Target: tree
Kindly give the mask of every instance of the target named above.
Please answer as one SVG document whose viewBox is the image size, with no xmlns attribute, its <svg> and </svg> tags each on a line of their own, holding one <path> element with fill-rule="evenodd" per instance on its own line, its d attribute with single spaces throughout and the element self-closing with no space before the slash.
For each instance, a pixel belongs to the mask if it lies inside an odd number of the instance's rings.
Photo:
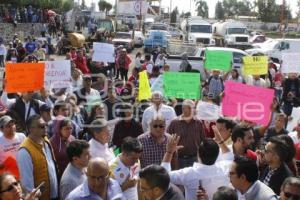
<svg viewBox="0 0 300 200">
<path fill-rule="evenodd" d="M 99 10 L 104 12 L 106 8 L 106 1 L 105 0 L 101 0 L 98 2 Z"/>
<path fill-rule="evenodd" d="M 112 5 L 111 3 L 107 2 L 106 1 L 106 6 L 105 11 L 106 9 L 106 14 L 111 10 L 113 6 Z"/>
<path fill-rule="evenodd" d="M 257 1 L 258 13 L 259 19 L 263 21 L 264 22 L 281 22 L 281 19 L 282 5 L 277 5 L 275 2 L 275 0 L 259 0 Z M 286 5 L 283 10 L 284 19 L 287 20 L 291 19 L 292 18 L 290 8 L 289 9 Z"/>
<path fill-rule="evenodd" d="M 197 10 L 197 14 L 198 16 L 202 16 L 204 18 L 208 18 L 208 6 L 206 2 L 207 1 L 201 0 L 197 0 L 196 5 L 197 7 L 198 5 Z"/>
<path fill-rule="evenodd" d="M 104 1 L 106 0 L 101 0 L 98 2 L 99 10 L 103 12 L 105 11 L 107 13 L 113 8 L 112 4 L 109 4 L 111 3 Z"/>
<path fill-rule="evenodd" d="M 66 12 L 70 10 L 74 7 L 74 1 L 72 0 L 64 0 L 62 5 L 62 9 L 65 13 Z"/>
<path fill-rule="evenodd" d="M 82 0 L 81 3 L 81 8 L 82 10 L 86 9 L 86 7 L 85 0 Z"/>
<path fill-rule="evenodd" d="M 222 19 L 224 19 L 224 13 L 225 15 L 224 10 L 222 3 L 218 1 L 215 8 L 215 18 L 219 20 Z"/>
<path fill-rule="evenodd" d="M 179 12 L 177 7 L 176 6 L 172 12 L 171 11 L 171 15 L 170 18 L 171 16 L 170 23 L 172 24 L 176 24 L 177 20 L 177 16 Z"/>
</svg>

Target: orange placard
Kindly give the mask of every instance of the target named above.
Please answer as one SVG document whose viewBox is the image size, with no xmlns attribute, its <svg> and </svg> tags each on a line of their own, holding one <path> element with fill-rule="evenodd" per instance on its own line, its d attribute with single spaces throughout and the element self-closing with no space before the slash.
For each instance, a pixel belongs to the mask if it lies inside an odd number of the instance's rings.
<svg viewBox="0 0 300 200">
<path fill-rule="evenodd" d="M 5 91 L 8 93 L 24 92 L 35 91 L 40 90 L 44 85 L 44 75 L 45 63 L 7 63 L 6 66 L 5 70 L 6 76 L 6 84 Z"/>
</svg>

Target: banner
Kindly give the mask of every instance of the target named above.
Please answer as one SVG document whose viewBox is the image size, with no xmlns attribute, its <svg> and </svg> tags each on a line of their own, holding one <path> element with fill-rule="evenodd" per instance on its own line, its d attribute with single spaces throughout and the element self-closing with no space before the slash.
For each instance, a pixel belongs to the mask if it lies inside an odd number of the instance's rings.
<svg viewBox="0 0 300 200">
<path fill-rule="evenodd" d="M 138 99 L 139 101 L 147 99 L 150 99 L 152 95 L 150 86 L 147 74 L 147 71 L 145 70 L 141 72 L 139 72 L 139 84 Z"/>
<path fill-rule="evenodd" d="M 92 61 L 103 62 L 107 62 L 114 63 L 115 61 L 115 56 L 114 58 L 115 53 L 115 49 L 113 45 L 114 44 L 104 43 L 98 43 L 94 42 L 93 45 L 93 52 Z"/>
<path fill-rule="evenodd" d="M 297 126 L 298 122 L 298 121 L 300 118 L 300 107 L 296 108 L 298 107 L 293 107 L 292 114 L 291 113 L 292 120 L 288 121 L 287 127 L 286 130 L 289 130 L 287 131 L 292 132 L 295 127 Z"/>
<path fill-rule="evenodd" d="M 43 88 L 44 84 L 44 77 L 45 63 L 8 63 L 7 62 L 5 72 L 6 70 L 6 85 L 5 89 L 7 93 L 26 92 L 33 91 L 37 91 Z"/>
<path fill-rule="evenodd" d="M 63 60 L 61 61 L 46 61 L 45 64 L 45 77 L 44 86 L 46 89 L 59 88 L 69 88 L 71 85 L 71 67 L 70 60 Z"/>
<path fill-rule="evenodd" d="M 230 81 L 225 81 L 225 95 L 222 101 L 222 111 L 224 116 L 236 117 L 237 119 L 250 121 L 260 125 L 267 125 L 271 117 L 271 105 L 273 101 L 274 95 L 274 90 L 260 87 L 252 86 L 247 85 Z"/>
<path fill-rule="evenodd" d="M 118 14 L 122 14 L 139 15 L 145 15 L 147 12 L 148 8 L 148 4 L 146 0 L 119 0 L 118 3 L 117 8 Z"/>
<path fill-rule="evenodd" d="M 199 101 L 196 108 L 196 117 L 201 120 L 213 121 L 218 119 L 221 115 L 221 111 L 220 106 L 210 103 L 202 101 Z"/>
<path fill-rule="evenodd" d="M 200 99 L 201 95 L 201 94 L 200 73 L 192 73 L 172 72 L 167 72 L 163 74 L 164 94 L 165 98 L 166 97 L 185 99 Z"/>
<path fill-rule="evenodd" d="M 268 73 L 268 57 L 266 56 L 246 56 L 242 58 L 243 60 L 243 74 L 246 75 L 264 75 Z"/>
<path fill-rule="evenodd" d="M 205 68 L 211 70 L 217 69 L 220 70 L 224 71 L 228 71 L 231 69 L 232 63 L 232 54 L 233 53 L 224 51 L 216 50 L 206 50 L 205 53 Z"/>
<path fill-rule="evenodd" d="M 300 73 L 300 53 L 283 53 L 282 56 L 282 63 L 281 72 L 284 73 Z"/>
</svg>

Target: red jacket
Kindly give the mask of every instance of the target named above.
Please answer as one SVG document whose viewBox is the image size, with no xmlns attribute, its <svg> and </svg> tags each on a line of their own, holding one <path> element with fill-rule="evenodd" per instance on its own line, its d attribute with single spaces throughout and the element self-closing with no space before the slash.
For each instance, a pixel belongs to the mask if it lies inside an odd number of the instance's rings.
<svg viewBox="0 0 300 200">
<path fill-rule="evenodd" d="M 129 68 L 129 64 L 130 66 L 131 61 L 130 57 L 127 55 L 125 56 L 125 60 L 124 64 L 122 64 L 121 59 L 119 54 L 116 60 L 116 65 L 117 69 L 119 69 L 123 67 L 128 70 Z"/>
<path fill-rule="evenodd" d="M 89 74 L 90 72 L 90 71 L 87 66 L 87 64 L 86 57 L 81 57 L 83 58 L 77 57 L 75 61 L 76 67 L 77 68 L 82 71 L 83 74 Z"/>
</svg>

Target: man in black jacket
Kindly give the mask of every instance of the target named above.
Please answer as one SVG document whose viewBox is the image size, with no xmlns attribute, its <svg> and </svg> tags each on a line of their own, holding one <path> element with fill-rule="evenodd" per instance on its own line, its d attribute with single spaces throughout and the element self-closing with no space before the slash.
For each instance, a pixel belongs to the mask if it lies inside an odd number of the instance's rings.
<svg viewBox="0 0 300 200">
<path fill-rule="evenodd" d="M 293 175 L 289 168 L 288 167 L 285 163 L 287 159 L 289 150 L 289 148 L 285 142 L 281 140 L 278 136 L 273 136 L 275 137 L 271 137 L 269 141 L 265 147 L 265 159 L 268 165 L 264 172 L 261 176 L 260 180 L 267 185 L 278 195 L 280 194 L 280 188 L 285 179 Z"/>
</svg>

